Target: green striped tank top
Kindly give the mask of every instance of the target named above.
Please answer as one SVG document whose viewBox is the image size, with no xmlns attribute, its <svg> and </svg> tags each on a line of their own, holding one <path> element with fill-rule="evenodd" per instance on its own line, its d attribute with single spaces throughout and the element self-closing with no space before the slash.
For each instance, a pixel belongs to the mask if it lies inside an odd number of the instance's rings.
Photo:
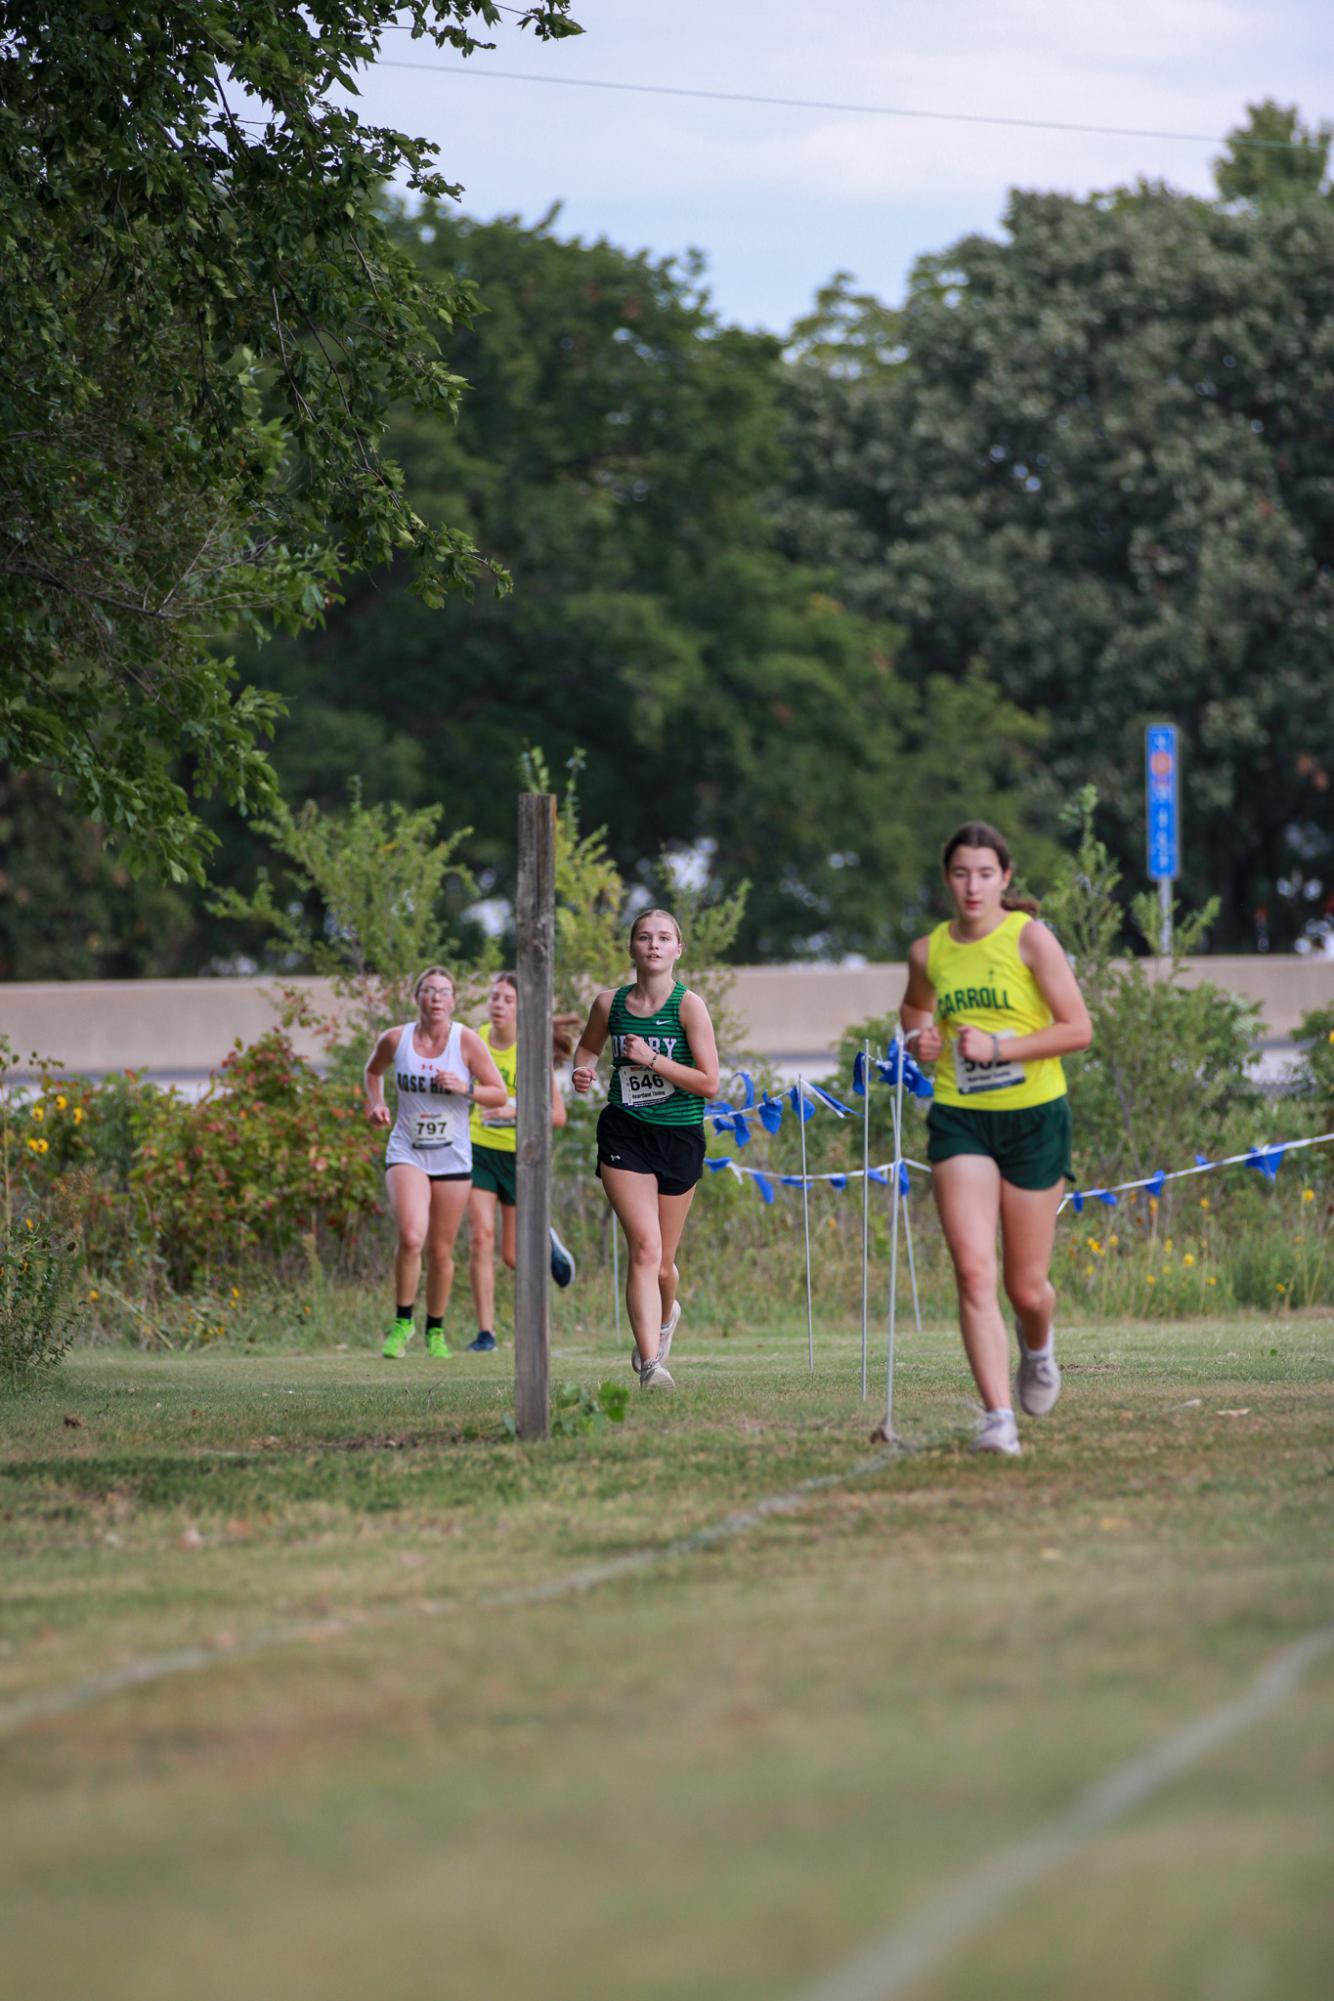
<svg viewBox="0 0 1334 2001">
<path fill-rule="evenodd" d="M 688 990 L 679 980 L 662 1006 L 651 1018 L 631 1014 L 624 1001 L 631 987 L 616 989 L 608 1016 L 613 1058 L 609 1102 L 650 1123 L 675 1126 L 694 1126 L 704 1123 L 704 1098 L 675 1088 L 668 1080 L 645 1066 L 631 1063 L 622 1054 L 626 1037 L 637 1034 L 669 1061 L 696 1067 L 680 1016 L 681 1003 Z"/>
</svg>

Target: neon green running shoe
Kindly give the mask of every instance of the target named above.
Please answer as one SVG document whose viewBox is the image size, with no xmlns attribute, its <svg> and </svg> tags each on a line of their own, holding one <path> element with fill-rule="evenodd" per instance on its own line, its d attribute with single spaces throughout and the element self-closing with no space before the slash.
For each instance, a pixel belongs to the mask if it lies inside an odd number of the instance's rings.
<svg viewBox="0 0 1334 2001">
<path fill-rule="evenodd" d="M 426 1352 L 428 1356 L 440 1359 L 447 1359 L 452 1358 L 452 1352 L 442 1331 L 437 1329 L 429 1332 L 426 1338 Z"/>
<path fill-rule="evenodd" d="M 382 1349 L 382 1357 L 386 1359 L 403 1359 L 414 1330 L 412 1321 L 395 1320 L 385 1338 Z"/>
</svg>

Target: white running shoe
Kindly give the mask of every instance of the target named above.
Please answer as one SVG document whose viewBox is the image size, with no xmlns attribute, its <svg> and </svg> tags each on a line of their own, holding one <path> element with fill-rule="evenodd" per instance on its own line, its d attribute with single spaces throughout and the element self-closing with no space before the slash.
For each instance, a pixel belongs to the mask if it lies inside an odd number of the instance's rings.
<svg viewBox="0 0 1334 2001">
<path fill-rule="evenodd" d="M 676 1386 L 673 1378 L 661 1359 L 656 1359 L 639 1370 L 640 1389 L 669 1389 L 674 1390 Z"/>
<path fill-rule="evenodd" d="M 678 1298 L 674 1303 L 667 1322 L 661 1328 L 660 1337 L 659 1359 L 665 1363 L 669 1356 L 673 1337 L 681 1316 L 681 1306 Z"/>
<path fill-rule="evenodd" d="M 1013 1413 L 989 1411 L 984 1414 L 983 1419 L 971 1442 L 970 1449 L 979 1452 L 995 1452 L 1013 1456 L 1018 1455 L 1022 1450 Z"/>
<path fill-rule="evenodd" d="M 1058 1400 L 1061 1389 L 1061 1372 L 1055 1360 L 1050 1333 L 1047 1352 L 1036 1354 L 1025 1346 L 1021 1331 L 1016 1327 L 1019 1343 L 1019 1364 L 1014 1379 L 1014 1390 L 1018 1404 L 1027 1415 L 1036 1417 L 1048 1414 Z"/>
</svg>

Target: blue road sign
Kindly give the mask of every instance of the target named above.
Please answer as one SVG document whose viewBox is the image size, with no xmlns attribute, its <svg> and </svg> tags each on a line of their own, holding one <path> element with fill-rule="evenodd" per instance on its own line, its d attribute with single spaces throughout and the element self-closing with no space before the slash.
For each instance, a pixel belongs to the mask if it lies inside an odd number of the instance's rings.
<svg viewBox="0 0 1334 2001">
<path fill-rule="evenodd" d="M 1176 727 L 1171 725 L 1147 726 L 1145 735 L 1148 874 L 1151 881 L 1175 881 L 1179 873 L 1178 747 Z"/>
</svg>

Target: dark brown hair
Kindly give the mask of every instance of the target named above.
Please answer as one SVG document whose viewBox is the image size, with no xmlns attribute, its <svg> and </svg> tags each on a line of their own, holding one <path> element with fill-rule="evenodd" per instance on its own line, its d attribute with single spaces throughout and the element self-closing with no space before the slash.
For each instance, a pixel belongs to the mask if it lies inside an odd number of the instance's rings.
<svg viewBox="0 0 1334 2001">
<path fill-rule="evenodd" d="M 954 853 L 961 847 L 991 849 L 996 855 L 1002 871 L 1009 873 L 1013 867 L 1008 843 L 996 828 L 978 819 L 961 824 L 948 839 L 942 853 L 942 868 L 947 877 Z M 1023 911 L 1032 916 L 1038 915 L 1040 906 L 1035 898 L 1011 893 L 1008 887 L 1001 899 L 1001 908 L 1007 911 Z"/>
<path fill-rule="evenodd" d="M 552 1023 L 552 1058 L 554 1067 L 559 1067 L 568 1061 L 576 1046 L 578 1029 L 583 1021 L 582 1015 L 574 1013 L 555 1013 Z M 518 987 L 517 974 L 509 969 L 496 973 L 491 985 L 505 983 L 515 990 L 517 996 Z"/>
</svg>

